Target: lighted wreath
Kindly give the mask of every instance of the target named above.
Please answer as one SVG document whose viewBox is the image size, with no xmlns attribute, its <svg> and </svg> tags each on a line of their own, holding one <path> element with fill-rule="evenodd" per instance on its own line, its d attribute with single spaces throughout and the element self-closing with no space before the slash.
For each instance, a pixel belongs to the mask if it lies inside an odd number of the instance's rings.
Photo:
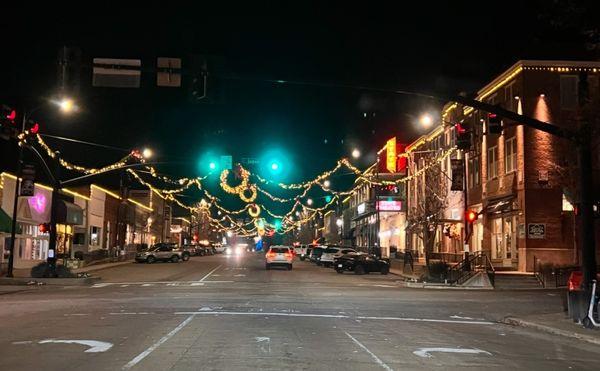
<svg viewBox="0 0 600 371">
<path fill-rule="evenodd" d="M 248 188 L 249 172 L 246 170 L 240 167 L 238 172 L 241 179 L 241 183 L 234 187 L 232 187 L 227 183 L 227 179 L 229 174 L 229 170 L 223 170 L 220 176 L 220 184 L 223 190 L 228 193 L 233 194 L 240 194 Z"/>
<path fill-rule="evenodd" d="M 247 203 L 251 203 L 252 202 L 256 199 L 257 195 L 257 190 L 255 186 L 249 186 L 249 187 L 239 192 L 239 196 L 241 200 Z M 248 196 L 247 193 L 250 192 Z"/>
<path fill-rule="evenodd" d="M 253 205 L 249 205 L 248 209 L 248 213 L 251 217 L 256 218 L 260 215 L 261 210 L 259 206 L 255 204 L 251 204 Z"/>
</svg>

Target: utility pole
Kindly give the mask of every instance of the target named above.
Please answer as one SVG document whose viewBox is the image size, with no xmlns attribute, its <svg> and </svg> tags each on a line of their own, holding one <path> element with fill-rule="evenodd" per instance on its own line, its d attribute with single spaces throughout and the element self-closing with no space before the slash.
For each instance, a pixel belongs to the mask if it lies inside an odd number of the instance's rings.
<svg viewBox="0 0 600 371">
<path fill-rule="evenodd" d="M 60 152 L 56 151 L 55 161 L 54 178 L 52 194 L 50 222 L 49 241 L 48 257 L 47 258 L 48 269 L 46 273 L 49 277 L 56 277 L 56 263 L 57 259 L 56 254 L 57 232 L 57 207 L 60 197 L 59 193 L 61 188 L 60 175 Z"/>
</svg>

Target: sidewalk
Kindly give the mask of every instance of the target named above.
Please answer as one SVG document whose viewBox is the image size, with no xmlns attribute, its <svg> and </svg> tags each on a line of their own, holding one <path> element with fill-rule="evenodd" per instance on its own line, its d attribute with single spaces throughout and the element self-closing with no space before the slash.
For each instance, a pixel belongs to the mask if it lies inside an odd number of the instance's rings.
<svg viewBox="0 0 600 371">
<path fill-rule="evenodd" d="M 586 329 L 581 325 L 574 323 L 573 320 L 569 319 L 566 312 L 562 313 L 541 314 L 541 315 L 518 317 L 506 317 L 499 322 L 511 325 L 529 328 L 556 335 L 568 337 L 581 340 L 598 345 L 600 345 L 600 330 L 596 329 Z"/>
</svg>

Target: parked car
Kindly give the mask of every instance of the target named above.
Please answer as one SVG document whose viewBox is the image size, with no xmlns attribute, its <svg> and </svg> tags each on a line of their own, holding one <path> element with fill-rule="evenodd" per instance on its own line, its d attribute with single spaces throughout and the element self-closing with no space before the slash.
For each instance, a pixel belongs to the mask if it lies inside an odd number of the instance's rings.
<svg viewBox="0 0 600 371">
<path fill-rule="evenodd" d="M 285 266 L 288 270 L 292 270 L 293 264 L 293 256 L 292 249 L 287 246 L 279 246 L 275 245 L 270 247 L 268 251 L 265 255 L 265 266 L 267 270 L 270 270 L 272 266 Z"/>
<path fill-rule="evenodd" d="M 200 254 L 197 245 L 193 245 L 189 244 L 188 245 L 184 245 L 181 247 L 182 251 L 187 254 L 188 258 L 191 256 L 199 256 Z"/>
<path fill-rule="evenodd" d="M 296 256 L 298 256 L 303 262 L 306 258 L 307 256 L 307 245 L 296 245 L 293 250 Z"/>
<path fill-rule="evenodd" d="M 321 264 L 326 267 L 333 267 L 335 260 L 343 255 L 350 253 L 354 253 L 357 251 L 351 248 L 339 247 L 328 247 L 323 253 L 320 260 Z"/>
<path fill-rule="evenodd" d="M 214 246 L 213 244 L 213 251 L 216 253 L 224 253 L 226 250 L 228 246 L 223 245 L 219 244 L 215 244 Z"/>
<path fill-rule="evenodd" d="M 341 274 L 345 271 L 351 271 L 358 275 L 367 274 L 371 272 L 378 272 L 384 275 L 389 274 L 390 265 L 389 260 L 378 258 L 377 256 L 361 253 L 348 253 L 335 260 L 335 268 L 337 272 Z"/>
<path fill-rule="evenodd" d="M 326 247 L 324 246 L 315 246 L 312 250 L 309 258 L 311 262 L 313 262 L 320 266 L 321 264 L 320 260 L 323 253 L 326 249 Z"/>
<path fill-rule="evenodd" d="M 163 243 L 159 243 L 152 246 L 148 249 L 137 253 L 135 259 L 138 262 L 153 263 L 157 261 L 170 261 L 176 263 L 180 261 L 180 260 L 184 261 L 189 259 L 189 254 L 175 244 Z"/>
</svg>

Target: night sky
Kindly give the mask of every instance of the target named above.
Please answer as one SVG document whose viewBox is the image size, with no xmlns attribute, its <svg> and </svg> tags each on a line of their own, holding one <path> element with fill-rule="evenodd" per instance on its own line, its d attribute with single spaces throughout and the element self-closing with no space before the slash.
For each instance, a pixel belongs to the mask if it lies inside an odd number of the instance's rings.
<svg viewBox="0 0 600 371">
<path fill-rule="evenodd" d="M 407 143 L 421 134 L 410 116 L 439 109 L 439 102 L 355 89 L 320 86 L 329 84 L 448 93 L 472 93 L 519 59 L 595 59 L 598 55 L 586 49 L 580 28 L 597 21 L 598 6 L 591 2 L 519 1 L 491 1 L 487 2 L 421 2 L 417 5 L 410 2 L 380 2 L 365 2 L 358 8 L 342 3 L 326 6 L 301 2 L 302 6 L 279 7 L 273 4 L 249 7 L 232 3 L 217 10 L 206 6 L 187 9 L 172 3 L 117 11 L 117 5 L 94 4 L 103 10 L 50 9 L 46 12 L 19 9 L 0 20 L 3 40 L 0 81 L 0 100 L 12 104 L 34 106 L 54 92 L 56 84 L 56 57 L 59 45 L 74 45 L 82 49 L 83 62 L 90 64 L 92 57 L 141 58 L 144 68 L 153 67 L 156 57 L 182 57 L 184 65 L 191 54 L 218 56 L 221 61 L 212 73 L 219 80 L 214 92 L 223 98 L 219 104 L 190 104 L 187 89 L 157 88 L 152 72 L 144 73 L 141 89 L 92 88 L 90 71 L 83 71 L 77 100 L 82 109 L 78 114 L 65 119 L 48 107 L 35 112 L 46 133 L 128 148 L 150 145 L 163 160 L 189 162 L 161 170 L 174 175 L 198 175 L 197 160 L 206 151 L 234 155 L 234 161 L 243 156 L 260 157 L 265 151 L 276 148 L 288 153 L 291 170 L 287 180 L 304 180 L 332 166 L 339 157 L 348 155 L 355 145 L 364 151 L 375 150 L 394 134 Z M 105 165 L 123 154 L 52 141 L 63 149 L 65 157 L 91 165 Z M 8 146 L 3 141 L 3 168 L 10 167 Z M 292 80 L 303 84 L 276 84 L 269 80 Z M 587 9 L 580 19 L 578 9 Z"/>
</svg>

